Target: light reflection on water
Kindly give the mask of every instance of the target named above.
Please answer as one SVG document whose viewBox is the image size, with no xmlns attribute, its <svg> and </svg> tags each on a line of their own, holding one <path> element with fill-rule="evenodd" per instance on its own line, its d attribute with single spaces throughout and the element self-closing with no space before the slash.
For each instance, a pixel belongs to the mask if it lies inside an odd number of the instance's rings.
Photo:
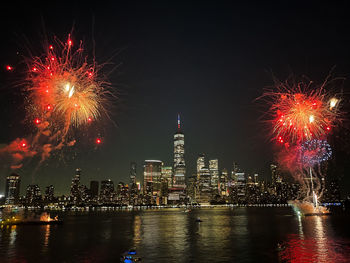
<svg viewBox="0 0 350 263">
<path fill-rule="evenodd" d="M 76 213 L 68 212 L 59 215 L 65 221 L 62 226 L 49 225 L 45 226 L 20 226 L 4 227 L 0 229 L 0 262 L 35 262 L 39 255 L 42 262 L 118 262 L 121 254 L 130 248 L 135 247 L 145 262 L 304 262 L 346 262 L 350 256 L 350 233 L 347 229 L 348 220 L 347 216 L 319 216 L 301 217 L 297 215 L 289 208 L 261 208 L 209 208 L 195 209 L 187 214 L 181 209 L 172 209 L 128 211 Z M 199 223 L 194 221 L 199 216 L 203 222 Z M 282 244 L 282 249 L 278 250 L 277 243 Z"/>
<path fill-rule="evenodd" d="M 335 237 L 331 227 L 329 227 L 330 221 L 330 216 L 311 216 L 305 217 L 297 216 L 298 220 L 299 230 L 299 234 L 291 234 L 287 235 L 287 239 L 283 244 L 283 249 L 280 253 L 280 257 L 283 262 L 349 262 L 350 252 L 349 250 L 350 240 L 348 239 L 339 238 Z"/>
</svg>

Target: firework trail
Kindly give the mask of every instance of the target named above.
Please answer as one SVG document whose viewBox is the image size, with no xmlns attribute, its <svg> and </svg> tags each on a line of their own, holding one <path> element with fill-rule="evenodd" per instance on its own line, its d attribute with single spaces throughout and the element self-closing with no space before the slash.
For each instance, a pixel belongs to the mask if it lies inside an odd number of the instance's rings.
<svg viewBox="0 0 350 263">
<path fill-rule="evenodd" d="M 22 167 L 22 160 L 36 155 L 40 156 L 40 163 L 50 157 L 52 153 L 66 147 L 74 146 L 76 142 L 75 134 L 84 127 L 88 127 L 93 122 L 97 122 L 103 115 L 108 117 L 108 106 L 115 97 L 110 86 L 104 75 L 100 73 L 102 66 L 97 65 L 94 58 L 90 64 L 81 41 L 76 48 L 69 34 L 66 43 L 55 39 L 54 43 L 45 46 L 43 55 L 25 58 L 26 69 L 24 81 L 20 84 L 24 90 L 25 98 L 26 122 L 35 127 L 32 135 L 25 139 L 20 138 L 0 149 L 0 154 L 6 154 L 10 156 L 13 169 Z M 9 65 L 5 67 L 9 71 L 13 71 L 14 67 Z M 99 144 L 103 141 L 98 137 L 94 143 Z"/>
<path fill-rule="evenodd" d="M 278 156 L 278 161 L 281 166 L 288 169 L 291 173 L 301 184 L 304 191 L 304 196 L 305 200 L 309 200 L 313 191 L 322 196 L 323 191 L 321 182 L 322 174 L 321 163 L 329 159 L 332 154 L 331 148 L 326 140 L 333 128 L 338 124 L 341 119 L 341 113 L 339 109 L 340 98 L 329 93 L 326 89 L 332 81 L 327 80 L 320 85 L 318 85 L 310 81 L 303 80 L 299 82 L 288 80 L 284 82 L 277 82 L 272 90 L 267 90 L 259 99 L 263 100 L 270 106 L 267 116 L 269 125 L 272 126 L 270 138 L 281 146 Z"/>
</svg>

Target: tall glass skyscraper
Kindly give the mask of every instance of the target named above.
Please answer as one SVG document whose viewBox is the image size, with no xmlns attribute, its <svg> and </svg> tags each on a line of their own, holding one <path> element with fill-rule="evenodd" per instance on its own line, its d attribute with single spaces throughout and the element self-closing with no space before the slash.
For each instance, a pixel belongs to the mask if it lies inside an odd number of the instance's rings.
<svg viewBox="0 0 350 263">
<path fill-rule="evenodd" d="M 185 152 L 184 147 L 184 135 L 181 129 L 180 115 L 178 115 L 177 126 L 177 130 L 175 134 L 174 135 L 174 174 L 173 187 L 176 188 L 185 189 L 186 185 L 185 179 L 186 173 L 186 169 L 184 155 Z"/>
<path fill-rule="evenodd" d="M 19 199 L 20 189 L 20 176 L 16 174 L 12 173 L 11 175 L 6 177 L 6 190 L 5 192 L 6 204 L 15 204 L 17 203 Z"/>
</svg>

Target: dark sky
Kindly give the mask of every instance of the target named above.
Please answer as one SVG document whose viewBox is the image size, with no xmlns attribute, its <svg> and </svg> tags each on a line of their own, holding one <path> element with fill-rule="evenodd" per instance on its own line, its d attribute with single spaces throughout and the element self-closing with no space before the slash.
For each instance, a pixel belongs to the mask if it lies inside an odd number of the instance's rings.
<svg viewBox="0 0 350 263">
<path fill-rule="evenodd" d="M 56 3 L 48 1 L 45 5 L 31 4 L 2 7 L 0 13 L 0 26 L 2 35 L 0 55 L 1 67 L 15 63 L 17 51 L 25 53 L 28 46 L 32 49 L 40 48 L 44 28 L 47 33 L 65 39 L 74 25 L 73 39 L 78 40 L 83 39 L 88 47 L 92 47 L 92 38 L 96 43 L 96 60 L 102 63 L 117 53 L 112 60 L 118 67 L 109 77 L 119 94 L 119 99 L 111 114 L 118 127 L 108 122 L 102 124 L 104 130 L 104 143 L 98 148 L 71 149 L 66 158 L 53 158 L 35 170 L 32 163 L 17 171 L 22 177 L 22 189 L 31 182 L 44 186 L 54 184 L 58 193 L 67 193 L 76 167 L 83 169 L 82 183 L 110 178 L 116 182 L 128 180 L 130 160 L 138 163 L 138 178 L 142 178 L 142 164 L 144 159 L 160 159 L 167 165 L 172 165 L 173 135 L 176 129 L 176 114 L 181 113 L 185 138 L 186 158 L 189 175 L 193 173 L 198 153 L 206 153 L 209 158 L 218 158 L 220 168 L 231 168 L 232 162 L 236 160 L 246 172 L 259 172 L 264 177 L 268 177 L 268 165 L 273 159 L 272 146 L 259 119 L 263 108 L 253 100 L 262 94 L 262 89 L 272 84 L 272 71 L 279 79 L 284 79 L 292 73 L 305 74 L 315 81 L 322 81 L 334 65 L 337 75 L 348 77 L 350 70 L 350 16 L 345 1 L 322 3 L 318 1 L 280 1 L 281 3 L 254 3 L 236 4 L 231 1 L 140 1 L 115 1 L 105 4 L 101 1 L 87 4 L 60 1 Z M 7 143 L 19 136 L 25 136 L 21 122 L 23 109 L 6 78 L 7 72 L 1 71 L 1 116 L 0 143 Z M 1 173 L 0 194 L 4 188 L 5 176 L 11 171 L 3 169 Z"/>
</svg>

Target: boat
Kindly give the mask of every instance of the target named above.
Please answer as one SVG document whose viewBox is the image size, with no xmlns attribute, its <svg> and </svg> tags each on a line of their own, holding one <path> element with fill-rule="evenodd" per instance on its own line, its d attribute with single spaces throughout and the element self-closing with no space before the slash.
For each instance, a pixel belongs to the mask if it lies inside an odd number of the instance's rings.
<svg viewBox="0 0 350 263">
<path fill-rule="evenodd" d="M 199 217 L 194 221 L 197 222 L 203 222 Z"/>
<path fill-rule="evenodd" d="M 141 257 L 137 256 L 137 253 L 135 249 L 130 249 L 130 250 L 123 253 L 121 257 L 120 262 L 129 263 L 137 262 L 141 262 Z"/>
</svg>

